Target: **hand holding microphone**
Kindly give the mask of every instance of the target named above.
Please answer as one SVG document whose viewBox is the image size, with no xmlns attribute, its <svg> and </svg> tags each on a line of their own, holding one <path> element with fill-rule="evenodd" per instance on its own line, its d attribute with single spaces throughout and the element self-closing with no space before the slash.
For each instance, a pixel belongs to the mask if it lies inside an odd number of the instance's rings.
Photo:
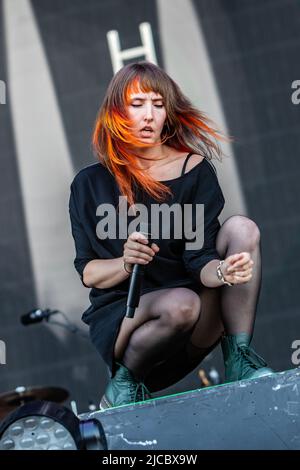
<svg viewBox="0 0 300 470">
<path fill-rule="evenodd" d="M 154 243 L 151 244 L 151 248 L 149 245 L 149 240 L 144 232 L 138 232 L 134 231 L 128 238 L 124 246 L 123 258 L 125 270 L 128 272 L 133 272 L 133 265 L 137 264 L 146 265 L 151 261 L 152 261 L 154 256 L 159 251 L 159 247 Z"/>
<path fill-rule="evenodd" d="M 140 292 L 145 266 L 150 263 L 155 255 L 159 251 L 159 247 L 155 243 L 151 243 L 147 237 L 148 234 L 144 232 L 133 232 L 128 238 L 127 242 L 124 245 L 124 251 L 123 255 L 124 267 L 126 271 L 131 273 L 131 276 L 127 302 L 126 316 L 130 318 L 134 317 L 134 312 L 139 303 Z M 152 246 L 148 246 L 150 242 Z"/>
</svg>

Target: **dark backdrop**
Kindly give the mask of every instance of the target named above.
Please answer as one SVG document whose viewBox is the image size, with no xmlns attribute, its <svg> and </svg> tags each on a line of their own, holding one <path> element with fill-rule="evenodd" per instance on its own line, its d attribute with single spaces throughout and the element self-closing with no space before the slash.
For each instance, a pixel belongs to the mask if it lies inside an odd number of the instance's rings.
<svg viewBox="0 0 300 470">
<path fill-rule="evenodd" d="M 263 284 L 259 305 L 254 341 L 259 351 L 277 371 L 296 367 L 291 361 L 291 343 L 300 337 L 299 293 L 298 289 L 300 240 L 299 189 L 300 164 L 298 156 L 300 148 L 299 123 L 300 107 L 291 102 L 291 83 L 300 77 L 300 6 L 298 0 L 225 0 L 194 0 L 193 4 L 203 31 L 230 133 L 235 136 L 234 154 L 249 216 L 255 220 L 261 229 L 263 254 Z M 67 388 L 77 403 L 80 411 L 86 411 L 89 400 L 97 402 L 104 388 L 107 378 L 100 366 L 101 360 L 90 344 L 70 335 L 63 343 L 43 325 L 25 329 L 19 322 L 19 315 L 36 306 L 36 295 L 28 242 L 12 127 L 6 59 L 3 13 L 0 9 L 0 79 L 6 81 L 8 92 L 7 105 L 0 105 L 0 185 L 1 189 L 0 210 L 1 222 L 0 245 L 0 311 L 1 319 L 0 338 L 7 343 L 7 365 L 0 365 L 0 393 L 12 389 L 18 385 L 55 385 Z M 32 0 L 32 5 L 51 72 L 75 171 L 94 161 L 90 147 L 91 131 L 97 110 L 113 73 L 106 37 L 107 30 L 118 29 L 122 42 L 122 50 L 140 45 L 138 25 L 145 20 L 151 24 L 159 66 L 164 66 L 160 43 L 158 15 L 155 1 L 43 0 Z M 195 372 L 171 390 L 184 390 L 198 385 L 197 376 Z M 207 367 L 214 366 L 222 373 L 220 351 L 216 350 L 205 363 Z"/>
</svg>

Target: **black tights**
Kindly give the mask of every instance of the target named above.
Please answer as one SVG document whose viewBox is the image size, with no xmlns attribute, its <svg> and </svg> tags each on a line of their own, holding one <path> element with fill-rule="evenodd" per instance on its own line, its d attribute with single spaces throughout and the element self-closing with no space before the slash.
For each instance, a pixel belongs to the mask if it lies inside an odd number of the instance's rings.
<svg viewBox="0 0 300 470">
<path fill-rule="evenodd" d="M 166 289 L 164 296 L 162 291 L 152 292 L 152 303 L 148 308 L 156 309 L 152 314 L 152 319 L 146 321 L 133 331 L 123 355 L 122 360 L 123 364 L 127 366 L 137 378 L 145 379 L 153 371 L 152 375 L 160 370 L 161 388 L 157 383 L 154 389 L 160 389 L 181 379 L 198 364 L 219 341 L 222 333 L 231 334 L 246 332 L 252 337 L 261 282 L 261 262 L 259 229 L 253 221 L 243 216 L 233 216 L 226 220 L 220 228 L 216 242 L 216 247 L 222 259 L 232 254 L 246 251 L 250 253 L 254 262 L 252 279 L 248 282 L 231 287 L 225 286 L 213 289 L 205 288 L 200 291 L 200 296 L 186 288 Z M 168 360 L 176 357 L 178 362 L 173 365 L 174 370 L 173 378 L 166 376 L 169 370 Z M 180 295 L 180 303 L 176 297 L 176 290 Z M 154 297 L 158 297 L 155 304 Z M 195 297 L 200 298 L 198 303 Z"/>
<path fill-rule="evenodd" d="M 236 216 L 227 220 L 224 224 L 224 229 L 220 235 L 220 240 L 217 241 L 217 250 L 219 244 L 221 253 L 224 245 L 227 246 L 225 257 L 237 253 L 246 251 L 250 253 L 254 263 L 252 277 L 251 281 L 231 287 L 226 286 L 222 287 L 221 306 L 221 315 L 225 330 L 227 334 L 236 334 L 240 332 L 246 332 L 252 337 L 254 326 L 257 306 L 261 285 L 262 269 L 261 260 L 260 237 L 259 230 L 255 223 L 246 217 Z"/>
</svg>

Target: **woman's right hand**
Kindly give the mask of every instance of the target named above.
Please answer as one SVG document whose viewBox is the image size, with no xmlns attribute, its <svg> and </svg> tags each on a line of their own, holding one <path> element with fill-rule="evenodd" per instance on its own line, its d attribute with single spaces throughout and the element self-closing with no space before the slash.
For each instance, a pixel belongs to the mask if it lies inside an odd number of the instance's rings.
<svg viewBox="0 0 300 470">
<path fill-rule="evenodd" d="M 134 264 L 140 264 L 145 265 L 152 261 L 155 254 L 159 251 L 159 247 L 154 243 L 151 244 L 151 247 L 147 246 L 148 242 L 147 238 L 140 232 L 134 232 L 129 235 L 127 240 L 124 245 L 123 253 L 123 257 L 124 265 L 128 271 L 132 271 Z"/>
</svg>

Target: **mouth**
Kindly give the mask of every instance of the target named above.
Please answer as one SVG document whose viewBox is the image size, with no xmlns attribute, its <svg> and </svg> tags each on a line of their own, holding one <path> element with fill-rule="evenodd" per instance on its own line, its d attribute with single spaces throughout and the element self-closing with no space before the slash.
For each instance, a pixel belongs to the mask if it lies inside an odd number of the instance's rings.
<svg viewBox="0 0 300 470">
<path fill-rule="evenodd" d="M 152 128 L 153 127 L 147 126 L 146 126 L 140 130 L 140 132 L 142 135 L 142 136 L 146 137 L 150 137 L 153 133 L 154 132 Z"/>
</svg>

